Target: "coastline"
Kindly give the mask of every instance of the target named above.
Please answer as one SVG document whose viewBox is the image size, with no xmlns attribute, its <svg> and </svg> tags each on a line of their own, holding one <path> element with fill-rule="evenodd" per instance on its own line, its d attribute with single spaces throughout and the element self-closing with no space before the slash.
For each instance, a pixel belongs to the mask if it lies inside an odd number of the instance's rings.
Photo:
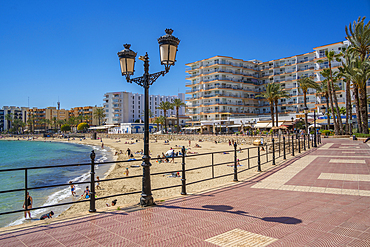
<svg viewBox="0 0 370 247">
<path fill-rule="evenodd" d="M 103 142 L 105 147 L 109 147 L 113 154 L 122 150 L 123 153 L 113 157 L 116 161 L 127 160 L 127 156 L 124 154 L 128 147 L 135 152 L 143 149 L 143 140 L 138 141 L 126 138 L 119 139 L 103 138 L 103 141 L 86 139 L 81 141 L 78 139 L 68 141 L 64 139 L 57 139 L 47 138 L 46 141 L 52 141 L 82 144 L 94 146 L 100 146 Z M 101 182 L 101 189 L 95 191 L 98 198 L 110 195 L 136 191 L 141 191 L 141 177 L 136 178 Z M 193 141 L 189 151 L 203 153 L 222 151 L 229 150 L 229 153 L 214 154 L 214 163 L 233 162 L 234 156 L 233 151 L 233 147 L 224 142 L 216 144 L 213 142 L 197 142 Z M 114 178 L 123 177 L 125 169 L 129 167 L 129 176 L 133 176 L 142 175 L 141 162 L 122 163 L 113 163 L 107 172 L 105 178 Z M 105 205 L 110 204 L 112 200 L 117 199 L 117 206 L 138 204 L 140 197 L 140 193 L 129 195 L 109 198 L 96 201 L 96 208 L 99 212 L 113 208 Z M 183 145 L 189 148 L 189 142 L 186 140 L 170 141 L 170 144 L 166 144 L 162 141 L 155 142 L 150 139 L 150 145 L 151 157 L 155 158 L 164 151 L 164 153 L 172 147 L 177 151 Z M 212 179 L 205 182 L 197 183 L 187 186 L 187 190 L 188 194 L 194 193 L 232 182 L 232 176 L 226 176 L 222 178 Z M 163 175 L 151 176 L 152 189 L 176 185 L 181 185 L 181 177 L 171 177 L 170 174 Z M 152 159 L 151 173 L 155 173 L 167 171 L 181 171 L 181 158 L 177 158 L 174 163 L 159 163 Z M 89 207 L 89 202 L 74 204 L 58 216 L 58 218 L 69 217 L 83 213 L 88 213 Z M 191 155 L 186 157 L 186 169 L 190 169 L 212 163 L 212 159 L 211 155 L 191 157 Z M 186 174 L 187 183 L 210 178 L 212 173 L 211 167 L 198 170 L 188 171 Z M 153 196 L 154 200 L 159 200 L 162 198 L 170 198 L 174 196 L 179 196 L 181 192 L 181 187 L 153 191 Z M 226 165 L 214 166 L 214 174 L 216 177 L 224 174 L 231 174 L 234 168 Z M 251 169 L 237 175 L 241 180 L 256 174 L 256 169 Z M 248 156 L 246 150 L 238 154 L 238 158 L 242 160 Z M 247 161 L 240 161 L 242 166 L 238 169 L 244 170 L 248 167 Z M 257 155 L 256 149 L 250 149 L 250 157 Z M 240 144 L 238 148 L 252 147 L 252 145 L 244 144 Z M 258 160 L 254 159 L 250 161 L 250 166 L 255 166 Z M 263 166 L 263 169 L 268 169 L 273 166 L 269 163 Z M 134 154 L 134 158 L 140 159 L 142 155 Z M 201 148 L 194 148 L 196 143 L 200 144 Z M 45 141 L 43 138 L 36 141 Z M 16 138 L 6 138 L 14 140 Z"/>
</svg>

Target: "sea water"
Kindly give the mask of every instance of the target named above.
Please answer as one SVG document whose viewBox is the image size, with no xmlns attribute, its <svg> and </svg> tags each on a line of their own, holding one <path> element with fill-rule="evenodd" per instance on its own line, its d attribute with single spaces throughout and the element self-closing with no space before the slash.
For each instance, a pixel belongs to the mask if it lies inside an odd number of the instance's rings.
<svg viewBox="0 0 370 247">
<path fill-rule="evenodd" d="M 22 168 L 46 166 L 53 166 L 69 164 L 83 164 L 91 162 L 90 156 L 91 150 L 95 150 L 97 162 L 112 161 L 112 154 L 108 149 L 95 146 L 82 145 L 66 143 L 35 141 L 10 141 L 0 140 L 0 170 L 14 168 Z M 67 183 L 70 181 L 79 182 L 90 180 L 90 166 L 77 166 L 73 167 L 69 167 L 38 169 L 28 170 L 28 188 Z M 56 187 L 33 190 L 29 190 L 30 195 L 33 199 L 33 207 L 36 207 L 78 200 L 88 184 L 75 185 L 77 196 L 73 197 L 69 186 Z M 25 189 L 25 173 L 23 169 L 22 171 L 4 172 L 0 172 L 0 191 L 6 190 L 21 189 Z M 22 209 L 25 195 L 23 190 L 22 192 L 0 193 L 0 212 L 10 211 Z M 25 220 L 23 212 L 0 216 L 0 227 L 22 224 Z M 68 205 L 31 211 L 32 220 L 37 220 L 43 214 L 52 210 L 55 214 L 54 217 L 70 207 Z M 96 176 L 100 176 L 101 179 L 111 166 L 99 164 L 95 166 Z"/>
</svg>

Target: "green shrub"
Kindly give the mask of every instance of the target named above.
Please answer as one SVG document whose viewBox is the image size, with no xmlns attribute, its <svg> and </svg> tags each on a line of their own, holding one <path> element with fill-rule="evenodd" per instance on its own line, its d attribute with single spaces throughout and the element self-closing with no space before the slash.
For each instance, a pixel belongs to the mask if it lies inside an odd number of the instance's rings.
<svg viewBox="0 0 370 247">
<path fill-rule="evenodd" d="M 370 134 L 354 133 L 355 136 L 358 137 L 370 137 Z"/>
<path fill-rule="evenodd" d="M 66 131 L 70 131 L 71 129 L 70 125 L 66 124 L 63 124 L 61 127 L 61 131 L 66 132 Z"/>
<path fill-rule="evenodd" d="M 90 126 L 86 123 L 80 123 L 79 125 L 78 123 L 77 130 L 79 131 L 83 131 L 88 129 L 89 127 Z"/>
</svg>

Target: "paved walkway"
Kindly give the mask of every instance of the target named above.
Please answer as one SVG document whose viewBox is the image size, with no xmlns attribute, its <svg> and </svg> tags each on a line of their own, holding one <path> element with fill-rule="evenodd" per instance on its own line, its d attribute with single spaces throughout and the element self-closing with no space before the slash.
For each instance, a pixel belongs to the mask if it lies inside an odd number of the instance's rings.
<svg viewBox="0 0 370 247">
<path fill-rule="evenodd" d="M 368 145 L 358 141 L 338 139 L 323 139 L 323 144 L 319 149 L 308 152 L 248 181 L 240 182 L 232 186 L 196 195 L 191 195 L 161 203 L 156 207 L 129 212 L 115 211 L 93 215 L 75 220 L 30 228 L 25 230 L 0 234 L 0 246 L 268 246 L 370 246 L 370 149 Z"/>
</svg>

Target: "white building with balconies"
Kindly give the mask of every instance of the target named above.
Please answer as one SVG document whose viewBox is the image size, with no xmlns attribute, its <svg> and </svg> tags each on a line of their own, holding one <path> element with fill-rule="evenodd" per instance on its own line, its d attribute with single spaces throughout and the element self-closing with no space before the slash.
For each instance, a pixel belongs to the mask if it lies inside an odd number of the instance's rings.
<svg viewBox="0 0 370 247">
<path fill-rule="evenodd" d="M 144 116 L 144 95 L 142 94 L 127 92 L 113 92 L 109 93 L 106 93 L 103 100 L 104 102 L 105 120 L 106 124 L 133 123 L 138 120 L 143 122 Z M 168 101 L 172 103 L 174 99 L 179 98 L 185 103 L 185 93 L 180 93 L 176 96 L 150 95 L 149 98 L 149 108 L 153 116 L 149 117 L 158 117 L 164 114 L 163 110 L 157 109 L 161 102 Z M 168 117 L 176 114 L 176 109 L 168 110 L 166 114 Z M 179 111 L 179 115 L 185 115 L 185 107 L 180 107 Z"/>
</svg>

